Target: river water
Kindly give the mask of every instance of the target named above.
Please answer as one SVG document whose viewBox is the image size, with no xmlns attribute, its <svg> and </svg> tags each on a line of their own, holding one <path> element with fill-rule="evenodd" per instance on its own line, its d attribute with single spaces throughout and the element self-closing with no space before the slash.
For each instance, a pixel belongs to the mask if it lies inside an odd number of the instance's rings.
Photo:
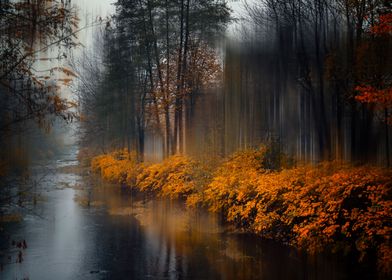
<svg viewBox="0 0 392 280">
<path fill-rule="evenodd" d="M 6 224 L 0 235 L 0 261 L 2 268 L 0 279 L 156 279 L 337 279 L 374 279 L 356 264 L 334 256 L 324 256 L 310 257 L 293 249 L 246 234 L 235 233 L 219 221 L 219 217 L 202 210 L 187 210 L 181 202 L 167 201 L 140 194 L 131 193 L 125 189 L 105 183 L 92 175 L 84 174 L 77 168 L 76 147 L 70 147 L 55 159 L 33 167 L 33 177 L 38 182 L 32 191 L 36 193 L 35 203 L 22 205 L 23 217 L 21 222 Z M 17 242 L 26 240 L 27 248 L 17 248 Z"/>
</svg>

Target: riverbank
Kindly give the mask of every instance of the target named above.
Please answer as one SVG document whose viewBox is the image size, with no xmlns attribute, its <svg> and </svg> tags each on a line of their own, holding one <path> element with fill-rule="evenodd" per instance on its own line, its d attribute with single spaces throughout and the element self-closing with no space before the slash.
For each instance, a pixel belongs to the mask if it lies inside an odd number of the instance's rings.
<svg viewBox="0 0 392 280">
<path fill-rule="evenodd" d="M 289 167 L 278 170 L 267 169 L 270 165 L 266 155 L 268 151 L 264 148 L 239 152 L 225 159 L 202 161 L 183 156 L 172 156 L 161 163 L 153 164 L 145 164 L 137 163 L 135 155 L 126 151 L 118 151 L 93 158 L 91 164 L 93 171 L 99 172 L 104 179 L 146 192 L 153 192 L 160 196 L 183 199 L 188 207 L 207 207 L 210 211 L 222 213 L 227 221 L 246 231 L 254 232 L 262 236 L 301 248 L 313 253 L 324 251 L 340 252 L 356 256 L 361 261 L 371 262 L 375 258 L 380 271 L 390 274 L 392 266 L 391 225 L 390 216 L 392 212 L 391 189 L 391 170 L 372 166 L 355 166 L 348 164 L 333 162 L 323 162 L 316 166 L 306 165 Z"/>
</svg>

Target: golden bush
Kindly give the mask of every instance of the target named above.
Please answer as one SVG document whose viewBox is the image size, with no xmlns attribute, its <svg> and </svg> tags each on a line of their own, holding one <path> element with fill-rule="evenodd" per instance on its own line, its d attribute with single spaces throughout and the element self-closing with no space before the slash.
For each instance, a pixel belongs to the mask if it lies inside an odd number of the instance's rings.
<svg viewBox="0 0 392 280">
<path fill-rule="evenodd" d="M 390 169 L 368 166 L 356 166 L 334 162 L 324 162 L 317 165 L 306 165 L 280 170 L 271 170 L 264 167 L 265 158 L 268 154 L 265 147 L 242 151 L 234 154 L 217 167 L 183 156 L 172 156 L 160 163 L 149 165 L 138 164 L 134 156 L 125 151 L 120 151 L 94 158 L 91 163 L 93 170 L 100 172 L 102 177 L 113 182 L 125 183 L 131 186 L 135 186 L 141 191 L 152 191 L 161 196 L 186 199 L 186 204 L 191 207 L 204 205 L 211 211 L 223 213 L 227 221 L 234 223 L 237 227 L 314 252 L 325 250 L 357 252 L 361 261 L 371 253 L 377 253 L 379 267 L 384 271 L 390 271 L 392 266 L 391 240 L 392 228 L 391 218 L 392 208 L 391 194 L 392 174 Z"/>
</svg>

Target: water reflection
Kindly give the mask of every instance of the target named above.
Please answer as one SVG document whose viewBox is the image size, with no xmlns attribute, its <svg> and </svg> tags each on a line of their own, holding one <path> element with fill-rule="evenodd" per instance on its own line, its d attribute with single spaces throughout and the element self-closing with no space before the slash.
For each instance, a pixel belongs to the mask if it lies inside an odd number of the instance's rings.
<svg viewBox="0 0 392 280">
<path fill-rule="evenodd" d="M 294 250 L 261 240 L 254 236 L 242 234 L 234 234 L 219 222 L 219 217 L 203 211 L 187 210 L 182 203 L 153 198 L 148 195 L 131 193 L 127 190 L 104 183 L 97 178 L 83 177 L 72 166 L 73 162 L 69 161 L 68 165 L 61 161 L 56 163 L 61 167 L 40 186 L 42 195 L 47 198 L 36 205 L 33 214 L 28 214 L 21 223 L 7 225 L 6 230 L 12 237 L 8 241 L 4 232 L 0 234 L 0 244 L 3 249 L 8 246 L 11 239 L 26 239 L 28 247 L 24 252 L 24 262 L 15 264 L 15 255 L 10 248 L 1 259 L 1 263 L 8 263 L 0 274 L 1 279 L 100 279 L 356 279 L 363 279 L 367 276 L 355 266 L 324 256 L 310 259 Z M 8 254 L 12 256 L 11 262 L 7 260 Z"/>
</svg>

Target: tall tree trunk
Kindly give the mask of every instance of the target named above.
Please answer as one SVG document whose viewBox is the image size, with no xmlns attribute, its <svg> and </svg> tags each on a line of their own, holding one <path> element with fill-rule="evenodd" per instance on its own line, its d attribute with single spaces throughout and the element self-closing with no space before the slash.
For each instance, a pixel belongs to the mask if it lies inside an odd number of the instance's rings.
<svg viewBox="0 0 392 280">
<path fill-rule="evenodd" d="M 169 105 L 170 94 L 169 90 L 170 76 L 170 51 L 169 30 L 169 5 L 168 0 L 166 0 L 166 79 L 165 100 L 165 105 L 164 103 L 165 112 L 166 130 L 165 149 L 164 156 L 168 158 L 170 151 L 171 128 L 170 125 L 170 114 L 169 109 L 170 103 Z"/>
<path fill-rule="evenodd" d="M 157 70 L 158 77 L 160 88 L 160 90 L 162 94 L 163 97 L 165 93 L 164 83 L 162 77 L 162 73 L 160 59 L 159 50 L 158 52 L 157 38 L 155 32 L 154 22 L 152 14 L 152 9 L 151 5 L 150 0 L 147 1 L 148 4 L 149 22 L 149 23 L 153 46 L 154 48 L 155 59 Z"/>
<path fill-rule="evenodd" d="M 177 79 L 176 77 L 177 85 L 175 101 L 174 115 L 175 119 L 174 120 L 174 131 L 172 141 L 172 154 L 175 154 L 177 150 L 177 141 L 179 126 L 179 119 L 180 121 L 179 112 L 179 107 L 180 109 L 182 91 L 181 84 L 182 65 L 182 61 L 183 55 L 182 57 L 183 47 L 183 43 L 184 37 L 183 39 L 184 25 L 184 0 L 181 0 L 180 17 L 180 40 L 178 52 Z"/>
<path fill-rule="evenodd" d="M 324 74 L 323 57 L 324 53 L 321 52 L 320 43 L 321 38 L 320 33 L 322 30 L 322 21 L 323 16 L 322 6 L 320 0 L 316 1 L 317 5 L 315 11 L 316 15 L 315 22 L 315 39 L 316 61 L 317 65 L 318 85 L 319 100 L 318 109 L 320 116 L 320 123 L 316 123 L 317 127 L 319 131 L 319 152 L 322 158 L 331 159 L 330 136 L 329 127 L 327 121 L 324 92 Z"/>
<path fill-rule="evenodd" d="M 160 122 L 159 111 L 158 103 L 156 94 L 155 90 L 155 86 L 153 74 L 152 63 L 150 44 L 151 44 L 149 37 L 150 37 L 148 32 L 146 22 L 144 18 L 144 9 L 142 8 L 142 4 L 140 0 L 139 1 L 139 2 L 141 6 L 143 21 L 143 28 L 145 44 L 146 48 L 146 52 L 148 68 L 147 70 L 150 82 L 150 92 L 153 103 L 154 112 L 153 113 L 154 117 L 155 117 L 159 135 L 163 138 L 163 135 Z M 152 17 L 151 7 L 149 4 L 151 2 L 148 2 L 149 13 L 149 20 L 151 23 Z M 162 141 L 163 154 L 164 152 L 165 154 L 164 147 L 164 142 Z M 152 29 L 153 31 L 153 27 L 152 25 Z"/>
<path fill-rule="evenodd" d="M 190 0 L 187 0 L 186 6 L 185 27 L 185 32 L 184 49 L 182 63 L 183 61 L 181 80 L 181 93 L 179 106 L 178 110 L 179 118 L 178 122 L 179 128 L 179 152 L 183 154 L 184 148 L 184 117 L 185 89 L 185 82 L 187 67 L 188 42 L 189 40 L 189 16 Z"/>
</svg>

